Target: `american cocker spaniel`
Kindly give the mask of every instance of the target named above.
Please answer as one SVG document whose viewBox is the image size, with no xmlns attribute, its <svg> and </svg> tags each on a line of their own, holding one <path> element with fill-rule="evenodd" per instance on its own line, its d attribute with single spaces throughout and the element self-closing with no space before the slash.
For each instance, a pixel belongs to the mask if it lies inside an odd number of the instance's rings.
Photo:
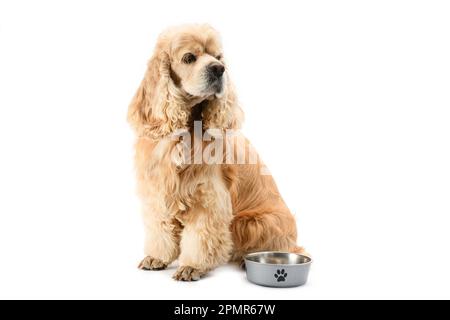
<svg viewBox="0 0 450 320">
<path fill-rule="evenodd" d="M 239 131 L 244 116 L 228 74 L 218 33 L 209 25 L 189 25 L 168 29 L 159 36 L 153 56 L 149 61 L 145 75 L 129 107 L 128 119 L 137 136 L 135 162 L 137 170 L 138 192 L 142 202 L 143 219 L 145 227 L 145 257 L 138 267 L 147 270 L 162 270 L 178 258 L 179 265 L 173 279 L 187 281 L 196 280 L 214 268 L 229 261 L 241 262 L 244 255 L 250 252 L 271 250 L 302 253 L 303 249 L 296 244 L 297 234 L 295 220 L 282 198 L 273 179 L 249 143 Z"/>
</svg>

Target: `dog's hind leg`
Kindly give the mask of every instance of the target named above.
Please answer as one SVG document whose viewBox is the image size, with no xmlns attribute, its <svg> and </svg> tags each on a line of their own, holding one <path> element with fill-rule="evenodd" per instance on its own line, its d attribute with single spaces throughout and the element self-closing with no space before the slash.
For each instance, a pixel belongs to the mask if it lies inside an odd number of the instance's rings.
<svg viewBox="0 0 450 320">
<path fill-rule="evenodd" d="M 288 212 L 241 212 L 236 215 L 232 222 L 231 228 L 235 251 L 234 249 L 232 260 L 238 262 L 243 267 L 243 258 L 247 253 L 262 251 L 280 251 L 296 253 L 304 253 L 304 248 L 297 246 L 297 237 L 296 224 L 293 216 Z"/>
</svg>

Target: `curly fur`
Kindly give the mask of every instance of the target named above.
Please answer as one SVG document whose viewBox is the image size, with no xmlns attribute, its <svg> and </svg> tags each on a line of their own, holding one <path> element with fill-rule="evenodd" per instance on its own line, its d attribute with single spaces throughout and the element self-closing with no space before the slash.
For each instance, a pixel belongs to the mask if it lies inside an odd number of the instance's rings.
<svg viewBox="0 0 450 320">
<path fill-rule="evenodd" d="M 143 204 L 143 217 L 146 235 L 145 246 L 146 257 L 139 266 L 144 269 L 161 269 L 178 258 L 180 267 L 173 277 L 178 280 L 195 280 L 213 268 L 230 260 L 239 260 L 247 252 L 264 250 L 303 251 L 296 244 L 296 228 L 294 219 L 281 197 L 271 176 L 261 175 L 262 163 L 259 159 L 256 164 L 192 164 L 181 166 L 175 164 L 172 157 L 178 143 L 170 135 L 178 130 L 192 131 L 192 122 L 197 117 L 201 118 L 204 130 L 213 128 L 223 131 L 227 129 L 239 129 L 243 120 L 243 114 L 227 72 L 223 76 L 225 85 L 221 93 L 210 95 L 189 92 L 200 88 L 198 72 L 211 63 L 226 64 L 216 56 L 222 50 L 217 31 L 206 25 L 193 25 L 169 29 L 160 36 L 144 77 L 129 107 L 128 118 L 137 135 L 135 162 L 137 170 L 138 192 Z M 180 63 L 180 57 L 185 47 L 197 52 L 199 60 L 197 66 L 187 66 Z M 232 143 L 243 144 L 249 148 L 249 142 L 245 139 L 232 138 Z M 238 157 L 242 149 L 235 148 L 233 156 Z M 192 140 L 199 139 L 194 134 Z"/>
</svg>

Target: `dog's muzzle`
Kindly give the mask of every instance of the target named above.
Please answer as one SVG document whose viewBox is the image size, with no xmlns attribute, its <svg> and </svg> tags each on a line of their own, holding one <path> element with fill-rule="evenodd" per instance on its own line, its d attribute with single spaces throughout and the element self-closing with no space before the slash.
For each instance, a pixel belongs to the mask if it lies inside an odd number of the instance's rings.
<svg viewBox="0 0 450 320">
<path fill-rule="evenodd" d="M 214 64 L 211 64 L 206 68 L 207 82 L 208 89 L 212 90 L 215 93 L 219 93 L 222 91 L 223 87 L 223 75 L 225 71 L 225 67 L 221 64 L 217 63 L 212 63 Z"/>
</svg>

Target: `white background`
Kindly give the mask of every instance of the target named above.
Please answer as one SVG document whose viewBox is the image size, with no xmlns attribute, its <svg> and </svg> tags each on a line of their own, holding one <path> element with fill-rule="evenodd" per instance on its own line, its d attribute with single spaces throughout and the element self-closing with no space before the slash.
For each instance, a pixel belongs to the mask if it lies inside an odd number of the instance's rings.
<svg viewBox="0 0 450 320">
<path fill-rule="evenodd" d="M 1 1 L 0 11 L 0 298 L 232 298 L 236 299 L 389 298 L 449 298 L 450 240 L 450 5 L 445 1 L 189 1 Z M 198 283 L 181 283 L 170 279 L 175 267 L 163 272 L 141 272 L 135 267 L 142 257 L 143 237 L 133 171 L 133 135 L 126 121 L 127 106 L 142 77 L 158 33 L 167 26 L 187 22 L 209 22 L 222 33 L 226 58 L 247 118 L 244 129 L 272 171 L 287 202 L 297 218 L 301 242 L 315 259 L 307 286 L 291 289 L 272 289 L 255 286 L 245 281 L 245 274 L 233 266 L 220 267 Z"/>
</svg>

